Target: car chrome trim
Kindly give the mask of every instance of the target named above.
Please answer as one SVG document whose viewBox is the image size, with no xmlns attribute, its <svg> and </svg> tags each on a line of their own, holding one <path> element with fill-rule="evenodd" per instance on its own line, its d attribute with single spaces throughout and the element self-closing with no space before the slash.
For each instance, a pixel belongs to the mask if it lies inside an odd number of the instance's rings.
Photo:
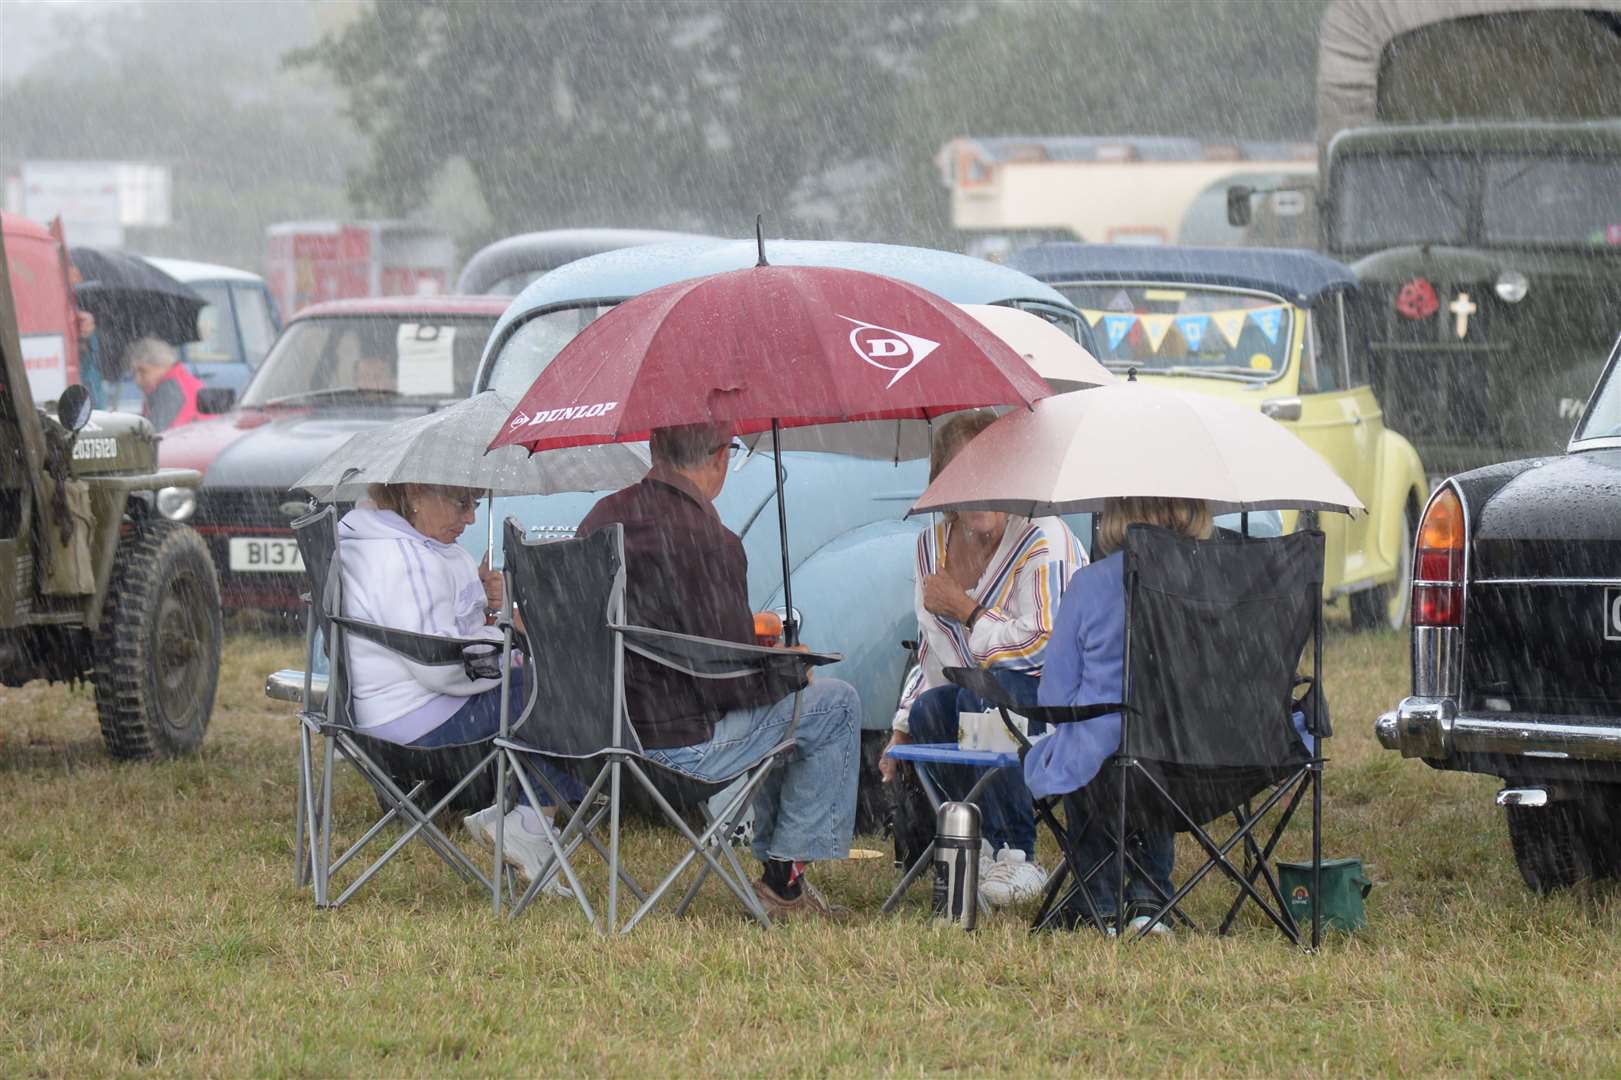
<svg viewBox="0 0 1621 1080">
<path fill-rule="evenodd" d="M 1567 444 L 1567 453 L 1599 448 L 1621 447 L 1621 435 L 1578 438 L 1578 434 L 1585 425 L 1595 403 L 1611 377 L 1621 378 L 1616 371 L 1621 362 L 1621 335 L 1618 335 L 1610 354 L 1583 407 L 1583 412 Z"/>
<path fill-rule="evenodd" d="M 1463 637 L 1461 627 L 1413 627 L 1410 633 L 1413 697 L 1442 698 L 1456 698 L 1460 695 Z"/>
<path fill-rule="evenodd" d="M 1621 718 L 1614 724 L 1596 723 L 1585 717 L 1518 718 L 1505 715 L 1457 714 L 1455 699 L 1416 697 L 1405 698 L 1396 709 L 1381 715 L 1375 722 L 1375 737 L 1384 748 L 1400 751 L 1404 757 L 1444 758 L 1454 754 L 1474 754 L 1621 762 Z"/>
<path fill-rule="evenodd" d="M 1500 807 L 1531 807 L 1538 808 L 1547 806 L 1551 801 L 1548 791 L 1542 788 L 1506 788 L 1496 793 L 1495 802 Z"/>
</svg>

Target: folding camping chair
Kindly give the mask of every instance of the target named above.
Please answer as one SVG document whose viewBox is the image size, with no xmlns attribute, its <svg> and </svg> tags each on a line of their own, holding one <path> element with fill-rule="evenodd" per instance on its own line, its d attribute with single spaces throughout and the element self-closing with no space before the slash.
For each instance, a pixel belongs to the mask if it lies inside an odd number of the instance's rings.
<svg viewBox="0 0 1621 1080">
<path fill-rule="evenodd" d="M 609 832 L 606 847 L 594 834 L 602 815 L 573 811 L 565 828 L 552 835 L 553 867 L 549 863 L 512 908 L 515 917 L 528 906 L 554 871 L 564 873 L 588 921 L 610 932 L 629 932 L 655 907 L 694 860 L 702 859 L 700 872 L 679 901 L 677 914 L 685 913 L 708 874 L 715 873 L 760 924 L 771 924 L 727 838 L 773 765 L 793 749 L 793 725 L 786 738 L 737 775 L 714 782 L 700 780 L 647 757 L 626 712 L 623 663 L 625 650 L 694 678 L 731 679 L 764 673 L 803 687 L 810 667 L 838 661 L 839 656 L 764 648 L 625 625 L 625 563 L 622 528 L 616 525 L 579 539 L 529 541 L 516 521 L 507 519 L 504 542 L 508 595 L 514 599 L 531 646 L 529 692 L 523 734 L 496 740 L 503 751 L 502 773 L 509 764 L 531 803 L 538 804 L 535 779 L 560 806 L 565 800 L 533 765 L 544 758 L 588 784 L 580 807 L 592 807 L 606 788 Z M 689 847 L 674 868 L 652 890 L 644 890 L 624 866 L 620 848 L 621 814 L 631 792 L 623 781 L 627 772 Z M 584 840 L 608 864 L 607 920 L 600 924 L 571 863 L 571 854 Z M 676 786 L 689 798 L 711 795 L 742 776 L 730 802 L 697 833 L 689 826 L 662 789 Z M 641 903 L 622 928 L 618 926 L 618 890 L 622 881 Z"/>
<path fill-rule="evenodd" d="M 1321 677 L 1323 536 L 1316 530 L 1267 539 L 1229 538 L 1194 541 L 1163 529 L 1134 524 L 1127 531 L 1124 561 L 1127 623 L 1122 702 L 1070 708 L 1016 707 L 987 672 L 950 668 L 947 677 L 998 706 L 1006 722 L 1008 710 L 1051 724 L 1086 722 L 1116 711 L 1121 715 L 1121 747 L 1069 806 L 1086 817 L 1076 836 L 1059 826 L 1052 812 L 1058 799 L 1038 800 L 1038 814 L 1058 839 L 1064 861 L 1051 878 L 1035 926 L 1046 926 L 1077 897 L 1099 922 L 1086 884 L 1111 860 L 1087 867 L 1077 856 L 1077 844 L 1086 829 L 1102 829 L 1114 852 L 1117 911 L 1124 916 L 1127 866 L 1149 881 L 1131 852 L 1132 838 L 1143 831 L 1188 832 L 1208 857 L 1170 896 L 1160 895 L 1157 909 L 1135 936 L 1141 938 L 1168 917 L 1193 925 L 1179 907 L 1190 891 L 1213 870 L 1220 870 L 1239 890 L 1217 931 L 1226 934 L 1246 901 L 1252 901 L 1297 946 L 1302 938 L 1268 863 L 1308 789 L 1312 795 L 1313 896 L 1321 864 L 1321 775 L 1323 763 L 1315 742 L 1329 733 L 1318 690 Z M 1292 719 L 1300 687 L 1307 687 L 1305 725 L 1315 748 L 1307 750 Z M 1231 813 L 1235 829 L 1218 842 L 1206 827 Z M 1263 845 L 1256 840 L 1262 821 L 1279 806 L 1283 807 Z M 1248 866 L 1241 871 L 1228 856 L 1242 844 Z M 1296 675 L 1308 642 L 1311 674 Z M 1311 947 L 1320 941 L 1320 917 L 1314 908 Z M 1264 879 L 1268 897 L 1256 889 L 1257 878 Z"/>
<path fill-rule="evenodd" d="M 305 695 L 300 714 L 300 769 L 295 844 L 299 866 L 298 883 L 313 882 L 317 907 L 341 906 L 413 839 L 420 839 L 461 877 L 493 893 L 501 865 L 498 852 L 493 875 L 487 876 L 433 821 L 449 806 L 489 805 L 494 787 L 488 779 L 497 753 L 492 741 L 419 749 L 372 738 L 354 726 L 349 689 L 346 639 L 351 633 L 425 665 L 464 665 L 469 646 L 490 647 L 491 641 L 443 638 L 392 629 L 341 615 L 341 589 L 335 507 L 328 506 L 298 520 L 292 525 L 312 586 L 306 635 Z M 384 814 L 335 860 L 331 854 L 333 782 L 339 756 L 355 768 L 375 792 Z M 333 899 L 328 897 L 331 878 L 396 820 L 406 829 Z M 311 681 L 318 647 L 325 648 L 329 669 L 325 694 L 312 693 Z M 322 766 L 316 776 L 314 739 L 325 738 Z"/>
</svg>

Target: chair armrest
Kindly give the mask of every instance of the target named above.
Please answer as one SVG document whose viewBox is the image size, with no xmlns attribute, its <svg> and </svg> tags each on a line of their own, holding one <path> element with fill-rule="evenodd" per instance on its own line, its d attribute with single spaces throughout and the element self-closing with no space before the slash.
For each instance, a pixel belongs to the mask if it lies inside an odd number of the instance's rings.
<svg viewBox="0 0 1621 1080">
<path fill-rule="evenodd" d="M 610 629 L 625 635 L 627 648 L 648 659 L 697 678 L 728 679 L 759 673 L 774 674 L 787 679 L 803 681 L 808 668 L 835 663 L 843 658 L 841 654 L 821 653 L 737 643 L 632 625 L 610 624 Z"/>
<path fill-rule="evenodd" d="M 304 671 L 293 669 L 281 669 L 267 676 L 265 691 L 269 699 L 304 705 Z M 328 676 L 324 674 L 313 674 L 310 679 L 311 700 L 307 706 L 319 712 L 324 707 L 328 684 Z"/>
<path fill-rule="evenodd" d="M 988 703 L 1002 710 L 1015 712 L 1029 719 L 1049 724 L 1057 724 L 1081 722 L 1114 713 L 1129 711 L 1122 703 L 1107 703 L 1079 706 L 1048 706 L 1020 705 L 1010 696 L 989 670 L 977 668 L 951 667 L 942 670 L 947 680 L 969 691 Z"/>
<path fill-rule="evenodd" d="M 442 637 L 392 628 L 349 617 L 333 616 L 330 621 L 340 626 L 346 631 L 418 663 L 431 666 L 461 665 L 464 661 L 464 650 L 470 646 L 502 645 L 499 639 Z"/>
</svg>

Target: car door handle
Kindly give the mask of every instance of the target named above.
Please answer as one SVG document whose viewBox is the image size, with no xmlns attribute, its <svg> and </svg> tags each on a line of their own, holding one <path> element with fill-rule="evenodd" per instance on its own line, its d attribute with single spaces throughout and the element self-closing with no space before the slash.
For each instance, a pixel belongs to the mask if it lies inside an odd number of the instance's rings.
<svg viewBox="0 0 1621 1080">
<path fill-rule="evenodd" d="M 1351 425 L 1355 426 L 1363 424 L 1363 417 L 1359 414 L 1353 414 L 1350 419 Z"/>
</svg>

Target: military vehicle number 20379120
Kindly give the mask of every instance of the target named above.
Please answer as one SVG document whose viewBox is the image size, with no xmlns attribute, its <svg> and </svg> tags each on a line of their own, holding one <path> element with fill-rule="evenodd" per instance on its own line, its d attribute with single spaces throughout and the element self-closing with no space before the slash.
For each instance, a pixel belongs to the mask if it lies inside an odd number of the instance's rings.
<svg viewBox="0 0 1621 1080">
<path fill-rule="evenodd" d="M 85 387 L 72 384 L 59 394 L 54 418 L 36 407 L 23 360 L 10 275 L 0 240 L 0 494 L 0 684 L 16 687 L 33 680 L 92 681 L 102 733 L 112 755 L 129 759 L 176 755 L 196 749 L 206 733 L 215 694 L 221 654 L 221 613 L 216 574 L 206 546 L 194 531 L 158 512 L 159 501 L 193 498 L 201 476 L 196 471 L 157 468 L 157 436 L 145 418 L 92 411 Z"/>
</svg>

